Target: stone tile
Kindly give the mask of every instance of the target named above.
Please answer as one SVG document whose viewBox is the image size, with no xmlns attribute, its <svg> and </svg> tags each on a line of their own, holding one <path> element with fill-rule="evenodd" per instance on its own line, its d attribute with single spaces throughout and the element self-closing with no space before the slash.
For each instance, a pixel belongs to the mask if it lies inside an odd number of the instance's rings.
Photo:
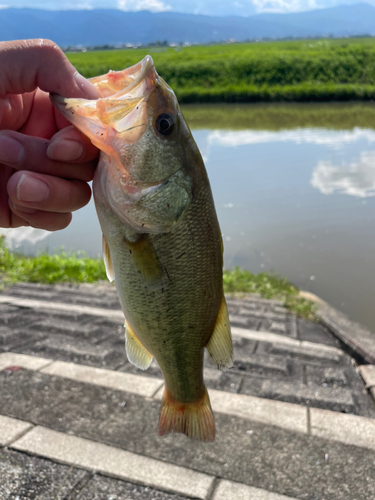
<svg viewBox="0 0 375 500">
<path fill-rule="evenodd" d="M 0 475 L 1 479 L 0 500 L 50 500 L 71 499 L 70 494 L 72 490 L 87 474 L 87 472 L 56 463 L 30 455 L 6 449 L 0 449 Z"/>
<path fill-rule="evenodd" d="M 46 338 L 35 343 L 35 345 L 17 349 L 17 350 L 30 355 L 35 353 L 44 355 L 50 358 L 78 363 L 84 363 L 90 365 L 117 368 L 123 365 L 126 361 L 125 353 L 114 349 L 110 343 L 103 342 L 100 344 L 94 344 L 88 340 L 76 339 L 70 336 L 59 334 L 51 334 Z"/>
<path fill-rule="evenodd" d="M 281 356 L 257 353 L 251 356 L 235 356 L 234 362 L 234 366 L 236 370 L 254 375 L 255 374 L 265 377 L 278 375 L 287 377 L 290 372 L 287 359 Z"/>
<path fill-rule="evenodd" d="M 99 474 L 95 474 L 85 487 L 78 493 L 74 500 L 186 500 L 187 497 L 168 493 L 152 488 L 110 478 Z"/>
<path fill-rule="evenodd" d="M 367 388 L 371 388 L 375 387 L 375 365 L 363 365 L 358 367 L 358 369 L 365 383 Z"/>
<path fill-rule="evenodd" d="M 4 370 L 6 367 L 13 366 L 20 366 L 27 369 L 32 370 L 38 370 L 46 366 L 51 363 L 51 360 L 42 357 L 32 356 L 14 353 L 0 353 L 0 370 Z"/>
<path fill-rule="evenodd" d="M 276 355 L 285 356 L 302 361 L 306 361 L 320 365 L 325 362 L 338 364 L 344 361 L 345 356 L 338 351 L 331 349 L 324 349 L 325 346 L 318 346 L 315 344 L 311 343 L 313 347 L 306 345 L 294 346 L 275 342 L 271 345 L 263 345 L 258 347 L 258 351 Z"/>
<path fill-rule="evenodd" d="M 232 340 L 233 344 L 234 354 L 234 359 L 239 358 L 242 356 L 250 356 L 254 354 L 257 345 L 257 341 L 255 340 L 251 340 L 243 337 L 233 336 Z"/>
<path fill-rule="evenodd" d="M 271 343 L 281 343 L 287 345 L 300 346 L 301 342 L 295 339 L 277 334 L 264 331 L 258 331 L 236 327 L 231 327 L 233 338 L 242 338 L 257 341 Z"/>
<path fill-rule="evenodd" d="M 0 351 L 10 351 L 18 347 L 26 345 L 31 342 L 35 342 L 45 337 L 45 335 L 35 333 L 31 333 L 20 330 L 13 330 L 9 328 L 0 327 Z"/>
<path fill-rule="evenodd" d="M 65 379 L 48 376 L 39 372 L 22 369 L 15 371 L 4 371 L 0 372 L 0 390 L 1 412 L 4 415 L 35 423 L 57 421 L 64 412 L 64 408 L 59 405 L 68 400 L 72 395 L 72 389 L 74 392 L 74 385 Z"/>
<path fill-rule="evenodd" d="M 339 347 L 333 336 L 319 323 L 315 322 L 308 321 L 298 318 L 297 321 L 298 334 L 298 338 L 303 341 L 308 341 L 328 345 Z"/>
<path fill-rule="evenodd" d="M 278 403 L 264 399 L 249 396 L 233 394 L 224 394 L 219 391 L 210 391 L 210 397 L 212 406 L 214 410 L 230 415 L 234 415 L 241 418 L 246 418 L 269 425 L 276 425 L 284 429 L 292 429 L 296 432 L 307 433 L 307 414 L 305 408 L 295 405 L 291 405 L 287 403 Z"/>
<path fill-rule="evenodd" d="M 160 438 L 157 434 L 159 402 L 118 391 L 49 376 L 42 373 L 36 374 L 42 379 L 34 390 L 36 383 L 28 373 L 9 389 L 19 413 L 29 418 L 30 407 L 44 405 L 38 412 L 34 409 L 32 416 L 34 422 L 56 430 L 67 432 L 160 460 L 259 488 L 271 491 L 275 490 L 288 496 L 299 498 L 325 498 L 335 500 L 346 500 L 351 497 L 360 500 L 372 500 L 375 487 L 375 451 L 354 446 L 350 447 L 331 440 L 314 437 L 294 431 L 298 428 L 292 418 L 289 431 L 280 427 L 285 423 L 282 412 L 274 412 L 277 405 L 296 408 L 305 412 L 304 408 L 283 403 L 261 400 L 263 405 L 260 409 L 258 405 L 259 398 L 245 398 L 247 404 L 241 408 L 246 418 L 235 416 L 236 408 L 233 399 L 242 396 L 215 391 L 211 393 L 218 437 L 214 443 L 193 442 L 180 435 L 171 435 Z M 256 418 L 261 415 L 273 420 L 273 425 L 257 422 Z M 218 412 L 219 404 L 228 406 L 224 410 L 233 412 L 233 416 Z M 324 458 L 326 454 L 330 455 L 327 462 Z M 22 405 L 16 403 L 23 399 Z"/>
<path fill-rule="evenodd" d="M 240 393 L 246 395 L 252 396 L 261 397 L 262 387 L 264 379 L 264 378 L 252 376 L 249 376 L 249 374 L 246 374 L 242 385 L 240 389 Z"/>
<path fill-rule="evenodd" d="M 168 463 L 125 451 L 117 448 L 74 436 L 72 436 L 42 427 L 37 427 L 11 445 L 18 450 L 40 455 L 50 459 L 93 470 L 127 480 L 138 482 L 154 487 L 205 500 L 212 485 L 214 477 Z"/>
<path fill-rule="evenodd" d="M 346 374 L 346 370 L 338 367 L 323 367 L 312 365 L 306 365 L 306 381 L 308 385 L 311 385 L 327 387 L 329 386 L 334 388 L 339 387 L 344 387 L 348 386 L 348 378 Z"/>
<path fill-rule="evenodd" d="M 0 446 L 6 446 L 15 440 L 34 426 L 28 422 L 26 422 L 16 419 L 0 415 Z"/>
<path fill-rule="evenodd" d="M 241 385 L 242 380 L 242 376 L 229 370 L 224 372 L 216 369 L 207 369 L 207 367 L 204 371 L 204 379 L 206 387 L 210 389 L 214 389 L 227 392 L 234 393 L 238 393 Z"/>
<path fill-rule="evenodd" d="M 228 500 L 232 499 L 239 500 L 296 500 L 295 498 L 289 497 L 265 490 L 230 481 L 221 480 L 215 490 L 212 500 Z"/>
<path fill-rule="evenodd" d="M 289 402 L 296 404 L 328 409 L 333 411 L 351 413 L 356 412 L 356 406 L 350 390 L 342 388 L 323 387 L 315 386 L 308 386 L 301 383 L 285 381 L 267 380 L 263 382 L 260 396 L 270 399 Z"/>
<path fill-rule="evenodd" d="M 163 384 L 164 380 L 148 377 L 142 377 L 135 375 L 81 365 L 66 362 L 56 361 L 40 372 L 50 375 L 54 375 L 78 381 L 124 391 L 140 395 L 146 397 L 152 397 Z"/>
<path fill-rule="evenodd" d="M 113 310 L 115 309 L 93 307 L 85 305 L 79 305 L 72 303 L 64 303 L 59 300 L 59 302 L 45 301 L 34 299 L 21 298 L 14 296 L 0 294 L 0 304 L 9 304 L 16 305 L 20 307 L 33 309 L 35 311 L 41 310 L 45 311 L 49 310 L 58 311 L 68 311 L 74 314 L 89 314 L 93 316 L 107 317 L 113 319 L 117 319 L 124 323 L 124 316 L 121 310 Z"/>
<path fill-rule="evenodd" d="M 328 439 L 336 439 L 346 444 L 375 450 L 375 419 L 368 419 L 363 417 L 330 412 L 324 410 L 312 409 L 310 411 L 311 431 L 312 435 L 322 437 Z"/>
</svg>

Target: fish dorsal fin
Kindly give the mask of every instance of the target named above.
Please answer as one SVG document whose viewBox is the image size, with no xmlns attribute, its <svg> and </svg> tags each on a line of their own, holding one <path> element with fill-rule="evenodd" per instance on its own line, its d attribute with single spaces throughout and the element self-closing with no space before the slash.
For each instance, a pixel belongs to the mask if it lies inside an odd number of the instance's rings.
<svg viewBox="0 0 375 500">
<path fill-rule="evenodd" d="M 115 278 L 114 273 L 110 251 L 104 235 L 102 237 L 102 242 L 103 258 L 106 270 L 107 277 L 110 282 L 114 281 Z"/>
<path fill-rule="evenodd" d="M 130 325 L 126 321 L 125 326 L 126 352 L 129 361 L 137 367 L 145 371 L 150 365 L 152 361 L 153 357 L 151 353 L 144 347 L 138 339 L 136 335 Z"/>
<path fill-rule="evenodd" d="M 150 240 L 148 235 L 143 235 L 135 242 L 130 242 L 126 239 L 125 242 L 131 255 L 134 265 L 145 281 L 146 286 L 153 289 L 162 288 L 165 283 L 165 273 L 152 243 Z"/>
<path fill-rule="evenodd" d="M 219 369 L 225 369 L 233 366 L 233 350 L 229 320 L 226 302 L 223 294 L 223 297 L 213 333 L 206 346 L 206 348 L 214 364 L 216 364 Z"/>
</svg>

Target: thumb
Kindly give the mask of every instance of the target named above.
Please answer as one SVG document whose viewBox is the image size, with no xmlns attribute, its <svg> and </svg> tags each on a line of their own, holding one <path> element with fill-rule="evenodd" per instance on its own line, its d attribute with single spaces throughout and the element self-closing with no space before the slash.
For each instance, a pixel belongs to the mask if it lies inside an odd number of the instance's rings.
<svg viewBox="0 0 375 500">
<path fill-rule="evenodd" d="M 9 94 L 21 94 L 34 91 L 37 87 L 46 92 L 55 93 L 66 97 L 95 98 L 99 97 L 99 93 L 92 84 L 76 71 L 60 48 L 53 42 L 49 40 L 37 39 L 6 42 L 0 43 L 0 85 L 0 97 Z"/>
</svg>

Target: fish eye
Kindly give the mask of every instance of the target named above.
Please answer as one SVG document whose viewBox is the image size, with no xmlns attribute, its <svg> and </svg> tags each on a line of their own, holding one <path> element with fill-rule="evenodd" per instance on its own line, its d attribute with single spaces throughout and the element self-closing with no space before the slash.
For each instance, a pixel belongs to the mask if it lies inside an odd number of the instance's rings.
<svg viewBox="0 0 375 500">
<path fill-rule="evenodd" d="M 156 121 L 156 127 L 158 132 L 163 135 L 169 135 L 173 132 L 174 126 L 174 120 L 173 118 L 170 114 L 164 113 L 160 115 L 159 115 Z"/>
</svg>

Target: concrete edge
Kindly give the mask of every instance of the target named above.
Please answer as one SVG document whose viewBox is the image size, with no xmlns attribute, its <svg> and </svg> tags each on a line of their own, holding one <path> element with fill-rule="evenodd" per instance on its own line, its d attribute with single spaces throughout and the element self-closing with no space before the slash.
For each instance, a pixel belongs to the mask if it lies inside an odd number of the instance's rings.
<svg viewBox="0 0 375 500">
<path fill-rule="evenodd" d="M 78 437 L 37 425 L 11 444 L 11 448 L 34 455 L 41 456 L 50 460 L 85 469 L 99 472 L 105 475 L 186 496 L 205 500 L 212 488 L 214 476 L 170 463 L 145 456 L 84 438 Z"/>
<path fill-rule="evenodd" d="M 317 313 L 322 324 L 342 343 L 347 346 L 352 355 L 360 362 L 363 361 L 370 364 L 375 364 L 375 334 L 362 325 L 349 319 L 345 314 L 334 308 L 314 294 L 309 292 L 300 292 L 301 296 L 315 302 L 318 307 Z"/>
<path fill-rule="evenodd" d="M 10 417 L 0 415 L 0 446 L 8 446 L 12 443 L 20 438 L 35 426 L 31 423 Z"/>
<path fill-rule="evenodd" d="M 375 388 L 375 365 L 362 365 L 358 367 L 358 371 L 360 374 L 365 384 L 366 388 L 366 389 L 370 389 Z"/>
<path fill-rule="evenodd" d="M 365 448 L 375 449 L 375 421 L 361 416 L 346 414 L 313 408 L 309 408 L 299 405 L 245 395 L 229 393 L 215 390 L 209 390 L 210 398 L 214 412 L 225 414 L 285 429 L 294 432 L 305 434 L 311 434 L 335 440 L 343 443 Z M 128 377 L 122 378 L 122 373 L 104 369 L 44 359 L 50 365 L 46 368 L 30 368 L 63 377 L 65 372 L 69 374 L 67 378 L 95 385 L 101 385 L 101 379 L 106 380 L 105 387 L 119 389 L 119 381 L 123 383 Z M 9 353 L 1 353 L 0 358 L 0 366 L 9 366 L 5 356 L 9 355 L 10 359 L 14 361 L 14 356 L 22 356 L 21 362 L 26 363 L 25 369 L 33 365 L 32 356 Z M 139 379 L 139 384 L 154 384 L 155 380 L 151 377 L 132 375 L 133 383 Z M 152 396 L 156 400 L 160 400 L 162 393 L 162 385 Z M 325 416 L 326 422 L 323 426 L 318 422 L 321 415 Z M 362 439 L 358 429 L 368 437 Z M 113 373 L 121 377 L 110 379 Z M 156 387 L 162 382 L 159 378 Z M 130 392 L 123 389 L 121 385 L 120 389 L 126 392 Z M 85 374 L 83 381 L 81 373 Z M 113 380 L 115 385 L 110 385 Z M 148 395 L 142 397 L 150 397 L 147 391 Z M 27 358 L 32 358 L 28 362 Z"/>
<path fill-rule="evenodd" d="M 293 497 L 286 496 L 273 492 L 264 490 L 239 483 L 226 480 L 220 480 L 215 490 L 212 500 L 283 500 L 297 500 Z"/>
<path fill-rule="evenodd" d="M 196 499 L 226 500 L 231 497 L 240 500 L 296 500 L 297 499 L 259 488 L 228 480 L 222 480 L 208 474 L 160 460 L 141 455 L 87 439 L 52 430 L 42 426 L 36 426 L 10 418 L 0 416 L 0 429 L 6 418 L 8 427 L 13 427 L 15 433 L 18 429 L 20 422 L 28 428 L 13 441 L 9 448 L 48 459 L 63 464 L 101 473 L 103 475 Z"/>
</svg>

